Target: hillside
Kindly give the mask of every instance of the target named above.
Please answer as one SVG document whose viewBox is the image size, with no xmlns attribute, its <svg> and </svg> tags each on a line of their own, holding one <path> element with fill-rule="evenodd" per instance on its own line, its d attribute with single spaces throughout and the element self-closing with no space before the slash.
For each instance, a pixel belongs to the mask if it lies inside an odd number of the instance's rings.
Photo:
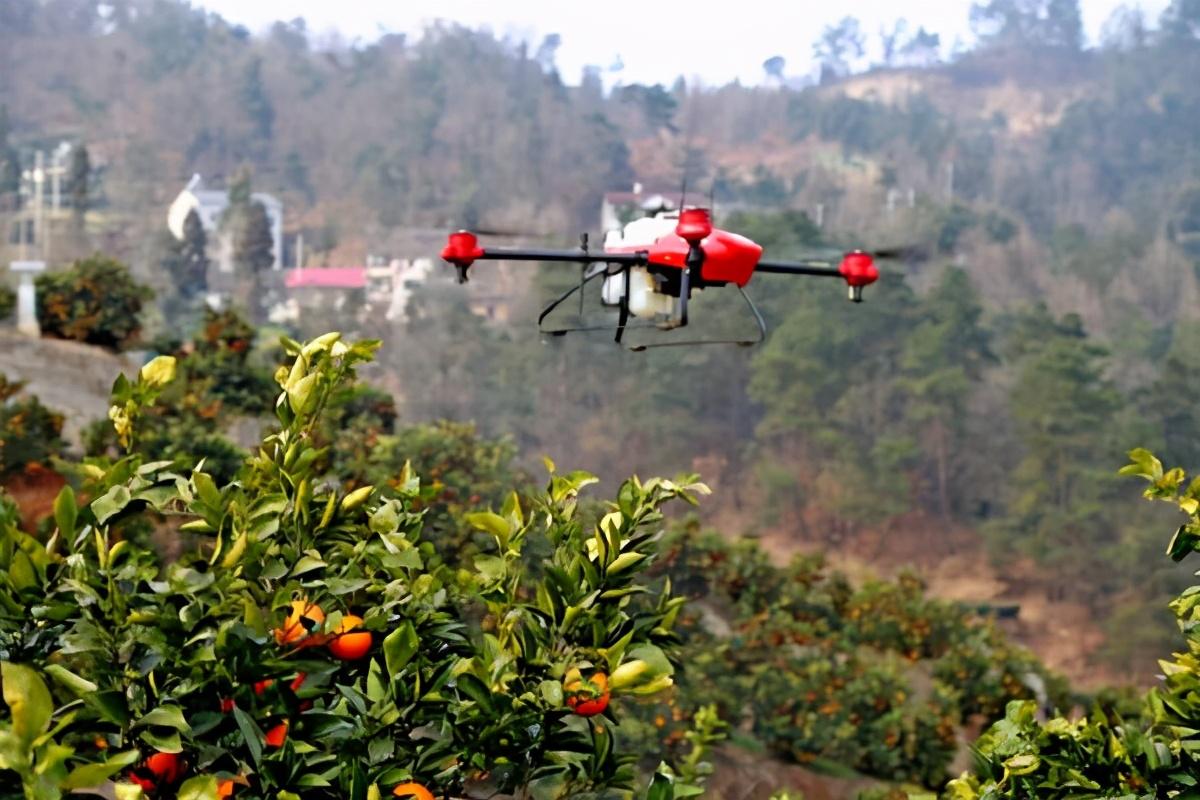
<svg viewBox="0 0 1200 800">
<path fill-rule="evenodd" d="M 643 184 L 713 195 L 720 221 L 784 257 L 853 246 L 906 248 L 861 309 L 831 303 L 838 291 L 763 277 L 750 286 L 773 332 L 756 352 L 707 348 L 633 356 L 603 342 L 540 342 L 529 324 L 541 300 L 574 278 L 534 270 L 498 285 L 499 314 L 489 321 L 440 273 L 416 290 L 407 320 L 328 306 L 288 329 L 343 327 L 390 343 L 370 380 L 397 396 L 405 420 L 473 419 L 487 435 L 508 435 L 532 463 L 541 452 L 605 475 L 698 469 L 719 491 L 709 510 L 725 532 L 759 535 L 778 553 L 825 549 L 851 572 L 892 573 L 899 563 L 915 563 L 954 599 L 1021 603 L 1021 631 L 1053 663 L 1087 684 L 1117 678 L 1148 683 L 1169 630 L 1157 612 L 1185 576 L 1157 563 L 1159 518 L 1112 476 L 1130 447 L 1149 444 L 1171 464 L 1200 464 L 1200 419 L 1180 400 L 1200 387 L 1192 353 L 1200 337 L 1195 236 L 1200 227 L 1200 148 L 1191 132 L 1200 121 L 1200 43 L 1181 3 L 1152 31 L 1123 31 L 1093 50 L 1043 34 L 1044 19 L 943 62 L 914 68 L 891 64 L 806 87 L 602 86 L 595 75 L 575 86 L 557 73 L 551 43 L 539 50 L 452 25 L 369 44 L 315 46 L 301 22 L 280 23 L 262 37 L 173 0 L 15 0 L 0 9 L 0 215 L 5 227 L 30 216 L 17 173 L 64 140 L 87 147 L 92 162 L 80 208 L 51 212 L 53 269 L 95 249 L 120 258 L 160 295 L 147 317 L 146 342 L 186 334 L 171 243 L 164 238 L 165 208 L 194 172 L 226 190 L 244 178 L 283 201 L 287 264 L 302 233 L 309 267 L 363 264 L 368 256 L 433 256 L 439 231 L 465 224 L 560 243 L 596 225 L 602 194 Z M 716 331 L 746 322 L 711 292 L 697 301 L 698 319 Z M 1070 618 L 1049 635 L 1042 621 Z M 6 237 L 0 260 L 20 252 Z"/>
</svg>

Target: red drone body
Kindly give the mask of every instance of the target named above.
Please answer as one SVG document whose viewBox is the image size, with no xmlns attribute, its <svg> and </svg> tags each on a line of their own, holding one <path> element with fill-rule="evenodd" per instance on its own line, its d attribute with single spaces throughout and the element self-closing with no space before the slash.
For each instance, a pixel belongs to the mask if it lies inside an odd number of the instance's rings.
<svg viewBox="0 0 1200 800">
<path fill-rule="evenodd" d="M 604 276 L 603 303 L 620 309 L 616 338 L 618 343 L 632 316 L 652 316 L 660 319 L 652 326 L 664 331 L 687 325 L 687 302 L 693 290 L 726 285 L 736 286 L 754 313 L 759 329 L 759 338 L 753 341 L 737 340 L 728 343 L 754 344 L 765 336 L 765 323 L 743 289 L 757 271 L 765 273 L 838 277 L 846 281 L 851 301 L 861 302 L 863 288 L 880 277 L 871 254 L 858 250 L 846 252 L 836 266 L 824 259 L 792 262 L 770 262 L 762 260 L 763 248 L 745 236 L 713 227 L 707 208 L 688 208 L 680 212 L 673 228 L 662 231 L 649 240 L 607 242 L 603 253 L 588 252 L 585 236 L 581 249 L 573 251 L 543 250 L 487 249 L 480 246 L 474 233 L 463 230 L 452 233 L 440 257 L 458 268 L 460 280 L 465 283 L 469 269 L 476 261 L 502 259 L 578 263 L 584 265 L 584 274 L 579 285 L 548 306 L 539 318 L 539 325 L 554 308 L 594 277 Z M 553 334 L 596 329 L 588 327 L 543 331 Z M 589 270 L 590 265 L 605 265 L 603 269 Z M 670 344 L 691 344 L 707 342 L 674 342 Z M 656 218 L 654 222 L 666 222 L 666 218 Z"/>
</svg>

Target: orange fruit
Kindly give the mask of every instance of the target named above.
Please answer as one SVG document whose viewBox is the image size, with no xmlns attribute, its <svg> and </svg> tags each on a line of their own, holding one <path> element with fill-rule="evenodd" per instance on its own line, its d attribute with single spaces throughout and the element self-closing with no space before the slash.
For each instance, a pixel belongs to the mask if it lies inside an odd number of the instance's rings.
<svg viewBox="0 0 1200 800">
<path fill-rule="evenodd" d="M 291 603 L 291 610 L 282 627 L 275 629 L 274 634 L 276 640 L 279 645 L 298 644 L 312 638 L 310 634 L 324 622 L 325 614 L 319 606 L 306 600 L 296 600 Z"/>
<path fill-rule="evenodd" d="M 328 648 L 332 655 L 342 660 L 356 660 L 367 655 L 372 645 L 372 634 L 368 631 L 356 631 L 362 624 L 362 618 L 354 615 L 345 615 L 328 644 Z"/>
<path fill-rule="evenodd" d="M 183 776 L 184 766 L 181 755 L 173 753 L 157 752 L 146 759 L 145 766 L 155 777 L 158 783 L 174 784 Z"/>
<path fill-rule="evenodd" d="M 578 715 L 588 717 L 602 713 L 608 706 L 610 698 L 607 675 L 602 672 L 595 672 L 586 681 L 582 678 L 578 671 L 573 669 L 568 675 L 564 687 L 567 705 Z"/>
<path fill-rule="evenodd" d="M 268 747 L 281 747 L 286 740 L 288 729 L 288 722 L 284 721 L 268 730 L 265 735 L 264 742 Z"/>
<path fill-rule="evenodd" d="M 221 800 L 232 796 L 234 789 L 234 783 L 232 779 L 224 779 L 219 782 L 217 788 L 217 797 Z"/>
<path fill-rule="evenodd" d="M 434 796 L 429 790 L 419 783 L 409 782 L 396 786 L 393 790 L 393 795 L 403 798 L 413 798 L 416 800 L 435 800 Z"/>
</svg>

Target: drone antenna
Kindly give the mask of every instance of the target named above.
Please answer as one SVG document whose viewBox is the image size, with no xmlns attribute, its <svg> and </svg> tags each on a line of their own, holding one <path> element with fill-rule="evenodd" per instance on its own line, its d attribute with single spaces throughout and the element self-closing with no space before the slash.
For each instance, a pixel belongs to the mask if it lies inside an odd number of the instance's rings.
<svg viewBox="0 0 1200 800">
<path fill-rule="evenodd" d="M 682 212 L 686 202 L 687 180 L 686 169 L 682 181 L 680 203 L 679 201 L 678 211 Z"/>
</svg>

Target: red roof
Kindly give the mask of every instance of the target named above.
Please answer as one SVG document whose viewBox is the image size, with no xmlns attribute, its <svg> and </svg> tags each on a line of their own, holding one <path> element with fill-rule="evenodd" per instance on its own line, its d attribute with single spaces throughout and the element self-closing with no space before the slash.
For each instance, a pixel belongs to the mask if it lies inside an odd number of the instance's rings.
<svg viewBox="0 0 1200 800">
<path fill-rule="evenodd" d="M 289 270 L 284 281 L 288 289 L 303 288 L 338 288 L 343 289 L 366 288 L 366 267 L 334 267 L 330 268 L 306 268 Z"/>
</svg>

